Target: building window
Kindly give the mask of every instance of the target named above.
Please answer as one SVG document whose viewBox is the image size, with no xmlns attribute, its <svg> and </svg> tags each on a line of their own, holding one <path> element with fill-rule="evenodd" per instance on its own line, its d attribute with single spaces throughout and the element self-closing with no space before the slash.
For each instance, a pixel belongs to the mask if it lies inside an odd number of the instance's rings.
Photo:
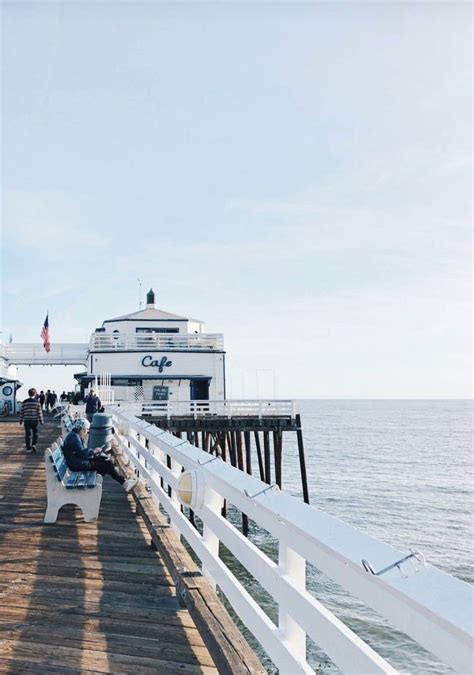
<svg viewBox="0 0 474 675">
<path fill-rule="evenodd" d="M 155 328 L 151 328 L 145 327 L 147 328 L 136 328 L 135 330 L 137 334 L 152 334 L 179 333 L 179 328 L 161 328 L 163 327 Z"/>
<path fill-rule="evenodd" d="M 111 380 L 111 386 L 142 386 L 142 379 L 130 378 L 116 378 L 112 377 Z"/>
</svg>

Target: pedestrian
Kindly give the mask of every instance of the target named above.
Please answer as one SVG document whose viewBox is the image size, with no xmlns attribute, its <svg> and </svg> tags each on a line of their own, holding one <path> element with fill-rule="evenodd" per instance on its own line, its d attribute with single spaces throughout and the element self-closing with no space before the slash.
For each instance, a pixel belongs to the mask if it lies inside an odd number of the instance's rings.
<svg viewBox="0 0 474 675">
<path fill-rule="evenodd" d="M 66 436 L 63 442 L 62 449 L 68 468 L 72 471 L 97 471 L 101 476 L 109 475 L 124 487 L 125 491 L 128 492 L 137 484 L 138 478 L 125 479 L 117 470 L 113 461 L 100 447 L 93 449 L 88 448 L 85 444 L 85 440 L 89 431 L 90 425 L 87 419 L 83 418 L 77 418 L 73 423 L 72 429 Z"/>
<path fill-rule="evenodd" d="M 52 394 L 50 390 L 48 389 L 45 396 L 45 406 L 46 412 L 50 412 L 49 411 L 52 406 Z"/>
<path fill-rule="evenodd" d="M 87 419 L 91 424 L 93 416 L 98 411 L 102 408 L 102 404 L 100 398 L 95 394 L 95 390 L 91 389 L 88 396 L 86 397 L 85 402 L 86 406 L 85 411 Z"/>
<path fill-rule="evenodd" d="M 54 408 L 56 404 L 58 398 L 56 393 L 54 389 L 51 394 L 52 409 L 53 408 Z"/>
<path fill-rule="evenodd" d="M 26 453 L 36 452 L 38 439 L 38 427 L 39 423 L 44 424 L 43 416 L 39 400 L 37 400 L 37 392 L 35 388 L 30 388 L 28 391 L 29 398 L 25 399 L 22 404 L 20 415 L 20 425 L 24 424 L 25 434 Z"/>
<path fill-rule="evenodd" d="M 46 398 L 43 390 L 41 390 L 39 396 L 39 401 L 42 412 L 44 410 L 45 398 Z"/>
<path fill-rule="evenodd" d="M 60 400 L 62 403 L 67 401 L 68 400 L 68 396 L 65 391 L 64 389 L 60 397 Z"/>
</svg>

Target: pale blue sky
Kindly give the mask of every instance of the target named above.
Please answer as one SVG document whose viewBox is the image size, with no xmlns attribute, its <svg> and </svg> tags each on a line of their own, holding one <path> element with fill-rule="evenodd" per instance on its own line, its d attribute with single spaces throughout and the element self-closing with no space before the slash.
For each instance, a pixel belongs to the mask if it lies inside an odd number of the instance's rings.
<svg viewBox="0 0 474 675">
<path fill-rule="evenodd" d="M 272 394 L 274 369 L 279 397 L 467 397 L 471 395 L 471 57 L 471 3 L 313 2 L 18 2 L 3 3 L 2 170 L 2 330 L 17 342 L 37 341 L 48 308 L 53 342 L 85 341 L 102 320 L 138 309 L 137 277 L 155 289 L 159 308 L 206 320 L 208 332 L 225 332 L 232 397 L 256 395 L 256 370 L 260 370 L 259 394 Z M 24 369 L 20 373 L 25 384 L 63 389 L 70 381 L 69 369 Z"/>
</svg>

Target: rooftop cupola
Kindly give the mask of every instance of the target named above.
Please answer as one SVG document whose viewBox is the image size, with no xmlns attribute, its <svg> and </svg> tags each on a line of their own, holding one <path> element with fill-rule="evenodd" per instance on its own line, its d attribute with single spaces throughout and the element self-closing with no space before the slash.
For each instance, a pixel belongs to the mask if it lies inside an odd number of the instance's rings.
<svg viewBox="0 0 474 675">
<path fill-rule="evenodd" d="M 149 309 L 155 309 L 155 296 L 154 292 L 151 288 L 146 296 L 146 303 L 147 301 L 146 308 Z"/>
</svg>

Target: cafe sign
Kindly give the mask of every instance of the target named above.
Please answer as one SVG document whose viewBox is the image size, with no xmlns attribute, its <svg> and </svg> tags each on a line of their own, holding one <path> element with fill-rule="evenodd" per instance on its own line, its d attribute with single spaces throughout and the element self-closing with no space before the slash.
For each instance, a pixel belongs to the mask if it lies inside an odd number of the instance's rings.
<svg viewBox="0 0 474 675">
<path fill-rule="evenodd" d="M 146 367 L 158 368 L 158 372 L 162 373 L 164 369 L 172 366 L 172 361 L 168 360 L 168 359 L 165 355 L 159 359 L 153 359 L 152 355 L 147 355 L 142 359 L 141 364 Z"/>
</svg>

